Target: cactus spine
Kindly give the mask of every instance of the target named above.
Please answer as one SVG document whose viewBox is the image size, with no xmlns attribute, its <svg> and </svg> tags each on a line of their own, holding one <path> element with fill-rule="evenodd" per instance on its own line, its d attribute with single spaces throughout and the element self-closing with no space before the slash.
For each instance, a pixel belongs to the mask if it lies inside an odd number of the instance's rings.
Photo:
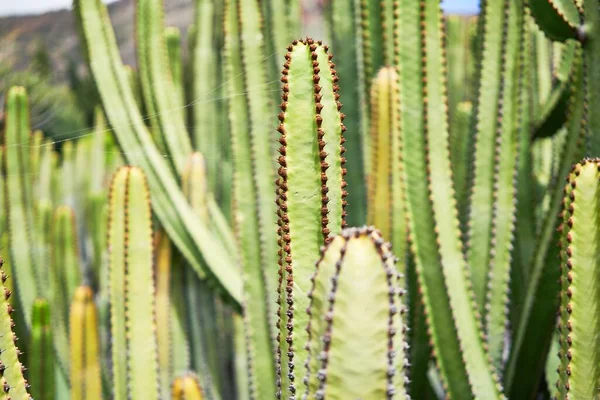
<svg viewBox="0 0 600 400">
<path fill-rule="evenodd" d="M 365 398 L 409 399 L 404 384 L 409 381 L 403 370 L 408 364 L 406 353 L 407 347 L 404 337 L 406 330 L 402 316 L 406 310 L 402 303 L 403 289 L 403 278 L 395 269 L 395 257 L 390 253 L 391 246 L 382 239 L 380 233 L 371 228 L 353 229 L 342 230 L 341 235 L 334 238 L 324 250 L 313 277 L 313 287 L 309 293 L 310 305 L 307 311 L 309 315 L 308 332 L 308 369 L 306 377 L 308 384 L 304 398 L 326 398 L 330 399 Z"/>
<path fill-rule="evenodd" d="M 98 335 L 98 322 L 96 309 L 91 288 L 85 286 L 81 286 L 76 289 L 70 309 L 70 342 L 71 396 L 72 400 L 102 400 L 102 388 L 100 374 L 100 355 Z"/>
<path fill-rule="evenodd" d="M 558 394 L 559 399 L 586 399 L 597 398 L 600 393 L 600 372 L 597 367 L 600 357 L 600 341 L 597 333 L 600 328 L 600 305 L 598 297 L 600 264 L 597 259 L 599 227 L 598 218 L 600 191 L 600 159 L 586 159 L 573 167 L 564 190 L 564 206 L 561 229 L 561 296 L 559 332 L 560 336 Z"/>
<path fill-rule="evenodd" d="M 122 167 L 116 173 L 111 184 L 108 240 L 110 265 L 109 296 L 111 307 L 111 316 L 113 375 L 113 393 L 116 400 L 125 399 L 158 399 L 158 356 L 155 315 L 154 282 L 152 266 L 153 255 L 152 244 L 151 215 L 148 189 L 144 175 L 141 170 L 135 167 Z"/>
<path fill-rule="evenodd" d="M 296 41 L 288 49 L 282 77 L 283 89 L 279 128 L 280 137 L 279 178 L 277 182 L 280 251 L 278 327 L 280 331 L 278 337 L 279 347 L 277 351 L 278 396 L 296 395 L 305 392 L 306 384 L 302 382 L 302 363 L 306 358 L 306 351 L 303 346 L 307 339 L 306 327 L 309 317 L 302 312 L 308 305 L 308 293 L 314 260 L 318 258 L 320 246 L 327 242 L 329 235 L 339 233 L 344 225 L 346 201 L 343 137 L 342 133 L 345 129 L 339 99 L 336 74 L 327 47 L 310 39 Z"/>
</svg>

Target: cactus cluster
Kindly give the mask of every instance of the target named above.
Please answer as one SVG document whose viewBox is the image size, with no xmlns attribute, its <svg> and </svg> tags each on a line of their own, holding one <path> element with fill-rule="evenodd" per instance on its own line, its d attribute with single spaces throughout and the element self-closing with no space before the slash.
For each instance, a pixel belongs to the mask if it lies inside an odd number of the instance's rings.
<svg viewBox="0 0 600 400">
<path fill-rule="evenodd" d="M 324 7 L 325 39 L 300 38 L 301 0 L 195 0 L 194 24 L 184 34 L 165 25 L 162 0 L 135 0 L 137 70 L 122 64 L 105 4 L 100 0 L 73 0 L 84 53 L 101 98 L 94 127 L 71 140 L 53 141 L 31 130 L 26 90 L 18 86 L 6 92 L 0 160 L 0 278 L 0 399 L 210 399 L 533 399 L 591 399 L 600 397 L 600 323 L 598 253 L 600 189 L 600 63 L 600 13 L 597 0 L 486 0 L 478 17 L 445 16 L 438 0 L 329 0 Z"/>
</svg>

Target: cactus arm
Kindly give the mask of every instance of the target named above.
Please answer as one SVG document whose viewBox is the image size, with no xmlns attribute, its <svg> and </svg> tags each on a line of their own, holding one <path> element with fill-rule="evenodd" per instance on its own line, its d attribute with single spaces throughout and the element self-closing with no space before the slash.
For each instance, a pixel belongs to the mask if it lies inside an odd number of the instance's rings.
<svg viewBox="0 0 600 400">
<path fill-rule="evenodd" d="M 241 280 L 236 271 L 235 264 L 226 252 L 222 244 L 213 237 L 206 226 L 199 221 L 187 203 L 166 163 L 154 144 L 143 122 L 127 79 L 119 55 L 113 30 L 111 29 L 105 5 L 96 0 L 75 0 L 74 4 L 77 17 L 81 27 L 83 41 L 90 67 L 100 93 L 107 116 L 129 161 L 143 169 L 147 176 L 152 195 L 154 209 L 169 236 L 198 274 L 202 276 L 208 275 L 224 290 L 222 294 L 238 306 L 241 294 Z"/>
<path fill-rule="evenodd" d="M 29 384 L 24 378 L 25 367 L 19 360 L 21 352 L 16 345 L 17 338 L 13 330 L 14 323 L 11 316 L 14 310 L 9 302 L 11 292 L 4 286 L 8 278 L 2 269 L 4 262 L 0 257 L 0 293 L 3 293 L 0 297 L 0 348 L 2 351 L 0 355 L 0 367 L 3 371 L 2 374 L 3 392 L 8 394 L 5 400 L 15 399 L 32 400 L 28 393 Z"/>
<path fill-rule="evenodd" d="M 328 22 L 331 29 L 332 40 L 331 44 L 335 51 L 337 63 L 336 70 L 340 80 L 340 94 L 344 100 L 344 109 L 346 116 L 344 123 L 347 128 L 345 136 L 347 140 L 345 157 L 354 161 L 347 165 L 348 172 L 346 177 L 350 186 L 354 189 L 348 193 L 350 205 L 348 219 L 349 225 L 358 226 L 364 224 L 366 220 L 366 211 L 365 173 L 369 173 L 364 165 L 363 148 L 368 148 L 368 130 L 362 133 L 361 126 L 362 113 L 367 111 L 361 103 L 359 72 L 356 60 L 357 52 L 355 17 L 355 8 L 352 1 L 336 0 L 329 5 L 331 10 L 328 14 Z M 358 86 L 353 82 L 359 82 Z"/>
<path fill-rule="evenodd" d="M 449 164 L 448 137 L 445 98 L 445 65 L 442 42 L 440 2 L 432 0 L 418 2 L 403 0 L 400 4 L 397 30 L 402 28 L 402 37 L 414 39 L 399 41 L 397 59 L 400 69 L 400 96 L 402 140 L 406 145 L 404 156 L 412 250 L 414 254 L 423 295 L 434 352 L 449 395 L 454 398 L 502 398 L 496 378 L 491 371 L 488 356 L 484 348 L 481 326 L 475 311 L 466 263 L 463 256 Z M 438 264 L 440 268 L 429 268 Z"/>
<path fill-rule="evenodd" d="M 214 31 L 218 25 L 214 23 L 219 21 L 216 17 L 216 6 L 212 0 L 195 0 L 195 19 L 197 28 L 194 37 L 194 46 L 192 51 L 194 76 L 193 83 L 194 146 L 196 150 L 206 155 L 207 159 L 210 186 L 213 191 L 217 183 L 219 144 L 219 116 L 217 110 L 217 101 L 219 97 L 218 60 L 215 45 Z"/>
<path fill-rule="evenodd" d="M 333 399 L 358 398 L 389 398 L 404 399 L 408 398 L 405 387 L 406 377 L 403 372 L 406 348 L 404 340 L 405 327 L 399 314 L 404 312 L 404 306 L 399 304 L 401 297 L 397 296 L 397 273 L 394 266 L 394 258 L 390 251 L 390 245 L 384 242 L 379 233 L 370 228 L 345 230 L 329 244 L 318 264 L 309 298 L 309 368 L 307 375 L 309 382 L 305 398 L 320 397 Z M 368 333 L 364 329 L 365 325 L 369 327 Z"/>
<path fill-rule="evenodd" d="M 190 269 L 180 255 L 176 253 L 172 262 L 172 267 L 170 311 L 170 325 L 172 345 L 171 355 L 172 373 L 172 377 L 190 369 L 191 358 L 190 349 L 190 345 L 187 334 L 189 327 L 186 320 L 185 309 L 186 305 L 185 300 L 185 286 L 188 284 L 184 277 L 184 268 Z"/>
<path fill-rule="evenodd" d="M 65 206 L 60 206 L 56 208 L 54 215 L 54 247 L 56 252 L 53 260 L 62 281 L 62 288 L 61 295 L 64 296 L 64 304 L 70 304 L 76 289 L 81 283 L 80 259 L 79 258 L 77 239 L 77 232 L 75 222 L 75 212 L 71 207 Z"/>
<path fill-rule="evenodd" d="M 102 396 L 100 373 L 99 346 L 98 340 L 96 308 L 93 299 L 93 294 L 90 287 L 80 286 L 75 292 L 70 309 L 70 332 L 71 400 L 100 400 Z"/>
<path fill-rule="evenodd" d="M 125 303 L 124 294 L 126 289 L 125 282 L 125 272 L 123 267 L 125 263 L 125 253 L 124 238 L 126 230 L 125 220 L 123 218 L 124 212 L 125 194 L 127 179 L 127 171 L 124 167 L 118 171 L 111 182 L 109 204 L 108 236 L 109 256 L 109 271 L 108 288 L 110 304 L 110 315 L 112 368 L 112 377 L 113 397 L 117 400 L 128 400 L 127 387 L 127 359 L 121 355 L 127 354 L 127 343 L 125 325 Z"/>
<path fill-rule="evenodd" d="M 29 326 L 31 322 L 31 314 L 33 303 L 39 292 L 39 282 L 35 272 L 36 257 L 33 247 L 34 231 L 31 201 L 32 188 L 30 179 L 30 162 L 28 145 L 30 138 L 29 113 L 25 88 L 15 87 L 9 90 L 6 97 L 4 132 L 4 153 L 3 161 L 5 174 L 4 185 L 4 190 L 9 248 L 11 262 L 18 267 L 11 270 L 15 275 L 19 298 L 25 317 L 25 322 Z"/>
<path fill-rule="evenodd" d="M 543 0 L 539 1 L 530 1 L 529 6 L 536 22 L 549 38 L 556 41 L 562 41 L 572 38 L 576 38 L 577 34 L 577 28 L 579 24 L 579 13 L 573 0 Z"/>
<path fill-rule="evenodd" d="M 167 52 L 169 65 L 174 88 L 177 93 L 176 101 L 179 107 L 184 107 L 185 103 L 184 86 L 181 41 L 181 34 L 179 28 L 175 27 L 166 27 L 164 33 Z"/>
<path fill-rule="evenodd" d="M 562 189 L 557 185 L 549 190 L 550 206 L 542 223 L 532 260 L 532 266 L 519 318 L 513 337 L 513 344 L 505 372 L 504 381 L 508 398 L 534 394 L 537 389 L 551 338 L 551 328 L 555 320 L 556 306 L 555 298 L 558 290 L 558 272 L 557 259 L 552 244 L 555 234 L 562 195 Z M 572 95 L 567 118 L 568 136 L 559 158 L 559 167 L 558 176 L 567 176 L 571 166 L 582 152 L 582 146 L 584 106 L 584 97 L 581 92 L 582 82 L 581 53 L 578 49 L 576 56 L 576 65 L 570 83 Z M 535 379 L 531 379 L 532 371 L 536 371 Z M 522 371 L 529 371 L 525 377 Z"/>
<path fill-rule="evenodd" d="M 156 316 L 158 355 L 160 374 L 160 386 L 163 398 L 172 380 L 173 374 L 172 375 L 171 342 L 170 299 L 169 299 L 171 272 L 171 247 L 168 238 L 164 233 L 159 231 L 154 237 L 156 250 L 155 263 L 156 289 Z"/>
<path fill-rule="evenodd" d="M 598 115 L 600 108 L 600 12 L 597 2 L 586 0 L 582 1 L 583 9 L 584 30 L 587 38 L 583 46 L 584 50 L 584 65 L 586 72 L 587 107 L 590 111 L 588 116 L 589 142 L 589 153 L 593 156 L 600 156 L 600 139 L 598 133 L 600 130 L 600 115 Z"/>
<path fill-rule="evenodd" d="M 153 258 L 151 220 L 150 197 L 143 172 L 135 167 L 125 168 L 126 179 L 125 194 L 123 207 L 126 237 L 120 238 L 124 246 L 124 265 L 118 267 L 124 268 L 125 300 L 125 325 L 127 337 L 128 360 L 127 364 L 129 396 L 134 399 L 155 399 L 159 398 L 158 389 L 158 356 L 156 336 L 155 305 L 154 295 L 155 291 L 152 267 Z M 109 246 L 116 245 L 113 241 Z"/>
<path fill-rule="evenodd" d="M 371 138 L 373 169 L 369 174 L 369 224 L 378 227 L 381 231 L 383 236 L 389 238 L 397 254 L 404 260 L 407 248 L 406 204 L 402 160 L 402 147 L 398 114 L 399 90 L 396 70 L 392 67 L 384 67 L 378 73 L 371 87 Z"/>
<path fill-rule="evenodd" d="M 171 400 L 203 400 L 204 396 L 203 391 L 199 384 L 198 379 L 193 373 L 188 373 L 184 375 L 176 378 L 173 381 L 171 393 Z"/>
<path fill-rule="evenodd" d="M 244 334 L 244 322 L 242 317 L 234 313 L 233 318 L 234 340 L 234 360 L 235 378 L 237 399 L 242 400 L 250 400 L 249 393 L 250 393 L 247 370 L 248 368 L 246 352 L 246 344 Z"/>
<path fill-rule="evenodd" d="M 233 217 L 241 264 L 245 291 L 244 318 L 246 324 L 249 355 L 250 386 L 256 398 L 274 397 L 275 372 L 273 365 L 273 350 L 274 324 L 272 317 L 273 291 L 275 287 L 274 276 L 268 273 L 267 266 L 276 265 L 275 212 L 273 207 L 271 147 L 268 122 L 269 118 L 268 97 L 262 57 L 262 42 L 250 39 L 260 35 L 259 3 L 254 0 L 228 0 L 225 9 L 225 58 L 229 104 L 229 117 L 234 167 L 233 190 Z M 254 92 L 254 99 L 247 97 L 246 92 Z"/>
<path fill-rule="evenodd" d="M 52 400 L 55 398 L 54 359 L 55 361 L 50 320 L 50 311 L 47 299 L 38 298 L 34 303 L 34 307 L 32 313 L 32 323 L 28 361 L 29 381 L 32 386 L 30 392 L 33 398 L 39 400 Z"/>
<path fill-rule="evenodd" d="M 564 45 L 561 55 L 558 67 L 553 77 L 555 84 L 543 105 L 536 119 L 533 134 L 533 138 L 541 138 L 553 136 L 564 124 L 566 120 L 566 110 L 569 103 L 570 91 L 568 86 L 570 77 L 572 73 L 577 43 L 573 40 L 567 40 Z"/>
<path fill-rule="evenodd" d="M 327 48 L 311 39 L 296 41 L 289 47 L 283 72 L 283 91 L 279 127 L 281 148 L 279 161 L 278 198 L 280 225 L 279 231 L 282 250 L 280 254 L 279 322 L 278 375 L 278 390 L 282 396 L 304 392 L 305 385 L 302 381 L 302 363 L 306 356 L 306 350 L 302 347 L 308 335 L 304 329 L 309 318 L 302 312 L 308 304 L 307 294 L 309 289 L 312 266 L 319 253 L 319 249 L 330 233 L 338 233 L 344 225 L 345 205 L 342 133 L 345 129 L 341 124 L 342 116 L 339 112 L 341 105 L 337 100 L 337 79 Z M 340 186 L 330 185 L 330 178 Z"/>
<path fill-rule="evenodd" d="M 162 0 L 136 0 L 136 32 L 139 70 L 142 77 L 142 86 L 145 103 L 149 111 L 153 128 L 162 139 L 175 170 L 180 174 L 184 166 L 185 160 L 191 152 L 191 145 L 185 124 L 184 113 L 182 107 L 181 92 L 176 86 L 170 70 L 164 31 L 164 13 Z"/>
<path fill-rule="evenodd" d="M 513 218 L 510 214 L 506 216 L 496 215 L 496 199 L 498 192 L 494 190 L 495 185 L 505 185 L 499 179 L 500 172 L 507 167 L 502 165 L 494 168 L 500 154 L 501 141 L 510 140 L 502 126 L 509 123 L 513 97 L 508 86 L 513 79 L 504 79 L 504 75 L 513 76 L 513 72 L 510 68 L 516 56 L 513 39 L 509 36 L 511 29 L 515 29 L 514 15 L 510 14 L 511 0 L 491 0 L 486 2 L 482 10 L 483 26 L 481 70 L 477 103 L 475 107 L 475 156 L 473 168 L 473 178 L 469 206 L 470 210 L 467 251 L 467 260 L 470 267 L 474 290 L 480 314 L 484 317 L 486 301 L 488 278 L 490 267 L 492 250 L 496 219 Z"/>
<path fill-rule="evenodd" d="M 565 188 L 564 209 L 563 213 L 561 247 L 561 298 L 559 331 L 560 335 L 560 359 L 558 388 L 559 398 L 587 399 L 597 397 L 600 383 L 600 372 L 598 365 L 600 358 L 600 339 L 597 334 L 600 322 L 595 316 L 599 316 L 600 308 L 598 293 L 600 265 L 597 255 L 598 251 L 598 242 L 594 239 L 598 236 L 600 197 L 600 159 L 586 159 L 573 167 L 567 181 L 570 188 Z"/>
</svg>

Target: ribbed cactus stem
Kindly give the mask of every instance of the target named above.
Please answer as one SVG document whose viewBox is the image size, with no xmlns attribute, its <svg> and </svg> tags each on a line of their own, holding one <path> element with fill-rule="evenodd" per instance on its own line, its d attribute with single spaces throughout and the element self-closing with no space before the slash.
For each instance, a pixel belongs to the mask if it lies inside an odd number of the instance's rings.
<svg viewBox="0 0 600 400">
<path fill-rule="evenodd" d="M 129 399 L 155 399 L 159 397 L 158 360 L 158 351 L 156 331 L 153 265 L 153 254 L 150 200 L 145 178 L 141 170 L 135 167 L 122 167 L 116 173 L 111 184 L 108 239 L 110 269 L 109 290 L 109 298 L 111 309 L 112 352 L 113 374 L 113 395 L 116 400 Z"/>
<path fill-rule="evenodd" d="M 252 0 L 226 0 L 225 5 L 225 61 L 229 117 L 234 168 L 233 185 L 233 219 L 240 256 L 244 285 L 244 316 L 247 327 L 249 369 L 251 388 L 257 399 L 274 397 L 275 391 L 274 385 L 275 375 L 273 352 L 273 339 L 275 335 L 275 323 L 273 319 L 273 305 L 275 301 L 276 275 L 270 274 L 269 265 L 276 265 L 277 249 L 275 232 L 276 222 L 273 187 L 274 174 L 272 133 L 275 125 L 272 115 L 271 96 L 268 91 L 269 85 L 266 72 L 268 68 L 263 35 L 263 16 L 260 2 Z"/>
<path fill-rule="evenodd" d="M 400 102 L 400 121 L 404 151 L 403 157 L 406 180 L 411 250 L 414 256 L 420 286 L 422 291 L 428 328 L 434 353 L 448 396 L 455 398 L 475 398 L 498 399 L 503 397 L 498 378 L 491 369 L 490 359 L 486 350 L 481 322 L 476 311 L 468 268 L 464 257 L 450 164 L 446 86 L 446 65 L 440 3 L 436 0 L 400 0 L 396 34 L 397 48 L 396 60 L 399 64 Z M 402 37 L 412 37 L 416 40 L 401 40 Z"/>
<path fill-rule="evenodd" d="M 183 108 L 185 104 L 184 87 L 181 41 L 181 33 L 178 27 L 166 27 L 164 33 L 167 52 L 169 65 L 174 88 L 177 93 L 176 103 Z"/>
<path fill-rule="evenodd" d="M 0 393 L 6 393 L 6 400 L 14 399 L 33 400 L 28 393 L 29 383 L 24 378 L 25 366 L 18 360 L 22 353 L 16 345 L 17 337 L 13 330 L 14 324 L 11 316 L 15 310 L 9 302 L 11 293 L 5 286 L 8 277 L 2 268 L 5 262 L 0 257 L 0 360 L 0 374 L 1 378 L 0 383 L 2 385 Z"/>
<path fill-rule="evenodd" d="M 560 336 L 558 396 L 559 399 L 590 399 L 598 397 L 600 384 L 600 371 L 597 364 L 600 359 L 600 338 L 598 334 L 600 327 L 600 263 L 597 256 L 599 251 L 600 221 L 600 159 L 586 159 L 574 166 L 568 178 L 564 193 L 561 233 L 561 295 L 559 332 Z"/>
<path fill-rule="evenodd" d="M 329 234 L 338 234 L 344 225 L 346 201 L 343 135 L 344 128 L 339 99 L 336 73 L 327 46 L 310 39 L 294 42 L 288 49 L 282 77 L 283 89 L 279 128 L 279 178 L 277 182 L 280 255 L 278 312 L 279 346 L 277 350 L 279 397 L 285 398 L 305 392 L 306 385 L 302 380 L 303 372 L 302 363 L 308 353 L 303 347 L 308 338 L 305 330 L 308 320 L 307 315 L 302 312 L 308 305 L 306 294 L 309 290 L 313 264 L 318 257 L 320 247 L 328 241 Z"/>
<path fill-rule="evenodd" d="M 368 181 L 369 185 L 368 194 L 368 223 L 379 228 L 383 236 L 390 239 L 396 254 L 404 261 L 407 248 L 407 221 L 402 152 L 399 112 L 399 92 L 398 77 L 394 67 L 384 67 L 378 73 L 371 86 L 371 134 L 372 161 Z"/>
<path fill-rule="evenodd" d="M 201 387 L 196 376 L 192 373 L 187 373 L 183 375 L 174 379 L 172 384 L 171 391 L 171 400 L 202 400 L 205 398 Z"/>
<path fill-rule="evenodd" d="M 34 303 L 32 314 L 32 324 L 29 353 L 28 358 L 28 376 L 32 386 L 30 390 L 32 397 L 37 400 L 53 400 L 55 397 L 55 368 L 54 364 L 55 360 L 50 317 L 50 308 L 47 300 L 38 297 Z"/>
<path fill-rule="evenodd" d="M 308 329 L 307 387 L 303 399 L 323 398 L 332 399 L 362 398 L 367 399 L 409 399 L 405 386 L 408 381 L 404 368 L 408 366 L 405 336 L 407 329 L 401 316 L 407 311 L 402 302 L 404 293 L 403 280 L 395 268 L 395 258 L 391 252 L 391 245 L 385 242 L 378 231 L 371 228 L 351 228 L 343 231 L 324 248 L 312 279 L 313 285 L 309 293 L 310 305 L 307 311 L 309 315 Z"/>
<path fill-rule="evenodd" d="M 15 274 L 20 303 L 28 326 L 31 322 L 31 314 L 33 303 L 39 292 L 40 283 L 35 273 L 36 269 L 36 255 L 34 247 L 34 232 L 32 188 L 31 180 L 25 178 L 31 173 L 29 144 L 31 135 L 27 93 L 23 87 L 13 87 L 8 92 L 6 96 L 3 143 L 4 151 L 2 163 L 5 174 L 3 194 L 5 200 L 7 229 L 9 237 L 9 245 L 10 259 L 13 265 L 19 266 L 11 271 Z"/>
<path fill-rule="evenodd" d="M 71 400 L 102 400 L 102 388 L 100 372 L 100 353 L 98 333 L 98 323 L 97 312 L 93 297 L 92 289 L 86 286 L 81 286 L 76 289 L 70 309 L 70 366 Z"/>
</svg>

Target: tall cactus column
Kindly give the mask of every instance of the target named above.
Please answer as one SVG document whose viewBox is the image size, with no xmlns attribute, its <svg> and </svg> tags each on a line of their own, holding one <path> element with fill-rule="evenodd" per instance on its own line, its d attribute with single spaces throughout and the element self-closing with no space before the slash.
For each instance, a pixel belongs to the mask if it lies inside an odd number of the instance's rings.
<svg viewBox="0 0 600 400">
<path fill-rule="evenodd" d="M 266 60 L 262 32 L 262 16 L 259 2 L 255 0 L 227 0 L 225 10 L 225 62 L 229 103 L 229 117 L 234 165 L 233 198 L 233 216 L 244 280 L 244 318 L 246 326 L 250 381 L 252 396 L 257 399 L 270 398 L 275 396 L 274 341 L 273 309 L 275 300 L 277 255 L 275 198 L 273 182 L 275 175 L 273 160 L 271 135 L 275 127 L 269 101 Z"/>
<path fill-rule="evenodd" d="M 280 136 L 279 178 L 277 182 L 280 256 L 279 284 L 278 337 L 279 347 L 277 351 L 278 398 L 295 398 L 305 392 L 303 363 L 306 358 L 305 344 L 307 340 L 306 326 L 309 318 L 304 311 L 308 305 L 308 293 L 315 260 L 319 258 L 319 248 L 327 242 L 329 235 L 339 233 L 344 224 L 346 200 L 343 138 L 342 133 L 345 129 L 343 125 L 337 85 L 337 78 L 327 47 L 310 39 L 296 41 L 288 49 L 282 77 L 283 89 L 279 128 Z"/>
<path fill-rule="evenodd" d="M 445 74 L 445 57 L 443 49 L 442 16 L 439 0 L 400 0 L 396 35 L 403 38 L 398 44 L 396 57 L 399 67 L 401 130 L 405 150 L 403 159 L 406 179 L 411 243 L 424 301 L 426 316 L 435 357 L 448 395 L 453 398 L 467 399 L 471 398 L 492 399 L 502 398 L 497 378 L 490 370 L 490 361 L 485 347 L 481 323 L 476 313 L 468 269 L 463 255 L 455 197 L 450 166 Z"/>
</svg>

